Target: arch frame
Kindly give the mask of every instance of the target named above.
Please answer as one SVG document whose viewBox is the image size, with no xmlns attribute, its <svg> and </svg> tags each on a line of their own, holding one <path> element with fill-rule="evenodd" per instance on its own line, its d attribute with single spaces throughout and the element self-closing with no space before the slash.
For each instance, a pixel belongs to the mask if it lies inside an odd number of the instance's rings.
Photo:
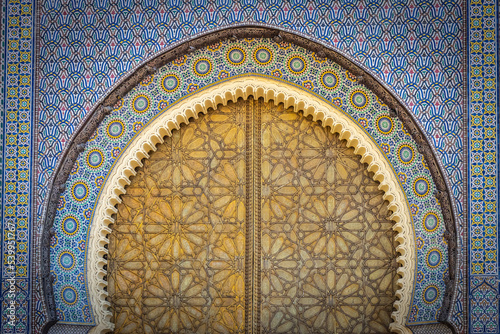
<svg viewBox="0 0 500 334">
<path fill-rule="evenodd" d="M 425 158 L 437 189 L 435 194 L 441 205 L 446 229 L 445 237 L 448 242 L 449 269 L 445 278 L 446 286 L 445 296 L 438 320 L 447 323 L 452 301 L 456 296 L 457 258 L 456 213 L 452 200 L 449 181 L 444 175 L 442 163 L 436 158 L 436 153 L 419 124 L 404 103 L 390 87 L 379 80 L 373 72 L 358 62 L 343 54 L 342 51 L 323 42 L 292 30 L 265 24 L 237 24 L 209 30 L 177 43 L 149 57 L 110 88 L 110 93 L 98 101 L 72 136 L 70 143 L 61 155 L 51 181 L 43 215 L 42 237 L 39 245 L 41 253 L 42 283 L 48 314 L 48 322 L 57 320 L 56 309 L 52 287 L 53 278 L 50 274 L 50 238 L 55 233 L 52 227 L 57 210 L 58 199 L 65 189 L 65 183 L 78 156 L 85 149 L 85 144 L 102 121 L 112 110 L 112 106 L 145 78 L 158 68 L 178 57 L 204 46 L 226 39 L 252 38 L 256 37 L 273 38 L 276 42 L 283 41 L 289 42 L 313 51 L 320 57 L 329 58 L 357 76 L 357 80 L 371 90 L 387 105 L 392 109 L 393 116 L 400 119 L 417 144 L 419 151 Z"/>
<path fill-rule="evenodd" d="M 115 222 L 113 215 L 117 213 L 116 205 L 122 202 L 119 196 L 126 193 L 126 186 L 130 184 L 130 178 L 136 174 L 136 168 L 142 167 L 142 159 L 148 159 L 151 152 L 156 150 L 156 146 L 164 142 L 164 138 L 180 128 L 181 124 L 189 124 L 191 119 L 197 119 L 200 113 L 205 114 L 219 105 L 226 105 L 231 101 L 235 102 L 241 98 L 246 99 L 252 95 L 255 99 L 263 98 L 265 102 L 283 103 L 285 108 L 292 107 L 295 112 L 303 111 L 305 116 L 312 115 L 314 121 L 321 121 L 323 126 L 330 126 L 332 133 L 339 133 L 339 139 L 347 141 L 347 145 L 354 148 L 354 152 L 361 157 L 361 162 L 368 164 L 367 170 L 373 173 L 373 179 L 380 183 L 379 189 L 384 191 L 383 199 L 389 201 L 388 208 L 394 213 L 388 218 L 395 222 L 393 228 L 397 233 L 395 240 L 400 244 L 395 248 L 398 253 L 397 262 L 401 265 L 397 271 L 401 278 L 397 280 L 398 290 L 394 293 L 398 299 L 394 303 L 395 310 L 391 316 L 394 321 L 390 326 L 391 331 L 398 333 L 412 333 L 405 325 L 410 308 L 415 277 L 416 259 L 416 244 L 412 217 L 407 199 L 397 176 L 383 152 L 369 135 L 353 120 L 341 110 L 314 95 L 287 83 L 256 75 L 247 75 L 218 83 L 180 101 L 152 119 L 149 124 L 130 141 L 109 172 L 100 193 L 91 223 L 88 239 L 86 268 L 88 288 L 92 310 L 96 324 L 91 333 L 104 333 L 114 329 L 111 319 L 112 314 L 108 309 L 111 305 L 107 300 L 105 275 L 108 236 L 113 230 L 109 227 Z"/>
</svg>

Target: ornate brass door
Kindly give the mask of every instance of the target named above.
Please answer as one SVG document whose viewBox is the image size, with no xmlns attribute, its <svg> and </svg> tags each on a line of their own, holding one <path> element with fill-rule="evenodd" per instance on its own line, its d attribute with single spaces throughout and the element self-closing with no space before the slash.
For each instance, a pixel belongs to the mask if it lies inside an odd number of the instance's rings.
<svg viewBox="0 0 500 334">
<path fill-rule="evenodd" d="M 388 331 L 397 276 L 396 271 L 394 235 L 382 193 L 354 152 L 328 130 L 292 110 L 250 99 L 216 109 L 172 134 L 144 164 L 132 181 L 118 208 L 117 220 L 110 237 L 109 280 L 108 288 L 113 308 L 117 333 L 234 333 L 238 332 L 273 333 L 384 333 Z"/>
</svg>

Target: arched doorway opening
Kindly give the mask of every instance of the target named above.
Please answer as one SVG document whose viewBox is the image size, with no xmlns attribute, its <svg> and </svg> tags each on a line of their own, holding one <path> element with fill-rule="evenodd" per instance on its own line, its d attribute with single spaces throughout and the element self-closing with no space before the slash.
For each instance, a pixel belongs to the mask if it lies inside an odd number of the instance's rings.
<svg viewBox="0 0 500 334">
<path fill-rule="evenodd" d="M 215 109 L 173 132 L 144 163 L 125 190 L 110 236 L 108 268 L 108 288 L 116 333 L 141 332 L 249 332 L 388 333 L 397 289 L 396 235 L 383 191 L 357 155 L 329 129 L 284 106 L 250 98 Z"/>
<path fill-rule="evenodd" d="M 367 74 L 333 51 L 314 48 L 297 40 L 290 39 L 308 50 L 301 49 L 279 38 L 273 41 L 247 39 L 239 41 L 232 38 L 226 41 L 211 44 L 191 53 L 183 45 L 155 58 L 110 94 L 75 138 L 52 189 L 47 225 L 54 219 L 54 236 L 50 249 L 51 278 L 44 278 L 48 301 L 54 300 L 61 324 L 82 324 L 93 326 L 92 333 L 103 333 L 114 329 L 107 296 L 107 264 L 109 225 L 115 223 L 116 204 L 121 203 L 119 196 L 143 162 L 165 137 L 212 108 L 252 96 L 294 107 L 294 111 L 301 111 L 328 126 L 357 153 L 378 182 L 391 211 L 394 229 L 397 233 L 399 273 L 397 296 L 393 309 L 391 331 L 409 333 L 408 326 L 442 320 L 448 309 L 452 284 L 448 279 L 454 271 L 453 252 L 447 253 L 446 247 L 453 250 L 453 233 L 444 239 L 436 238 L 449 228 L 451 213 L 439 168 L 425 139 L 405 108 Z M 284 49 L 288 67 L 281 61 L 275 62 L 276 70 L 271 72 L 256 63 L 266 59 L 252 57 L 258 54 L 283 55 Z M 305 64 L 307 68 L 320 67 L 314 77 L 303 71 L 300 64 Z M 433 280 L 428 271 L 442 273 L 444 279 Z M 329 57 L 348 65 L 346 70 L 331 62 Z M 217 69 L 218 76 L 205 76 L 212 69 Z M 242 53 L 250 67 L 240 65 Z M 77 277 L 65 274 L 69 271 L 82 274 Z M 311 81 L 300 81 L 306 74 Z M 328 90 L 318 95 L 317 89 Z M 281 35 L 288 40 L 288 33 Z M 62 248 L 71 244 L 71 249 Z"/>
<path fill-rule="evenodd" d="M 103 333 L 113 329 L 112 314 L 109 309 L 106 274 L 107 275 L 108 236 L 112 231 L 109 226 L 115 222 L 116 204 L 121 203 L 120 195 L 126 193 L 125 188 L 130 182 L 130 178 L 136 174 L 137 167 L 141 167 L 159 143 L 163 143 L 164 139 L 172 135 L 172 131 L 180 128 L 183 123 L 188 124 L 212 108 L 216 109 L 221 105 L 225 105 L 240 98 L 246 99 L 251 96 L 262 97 L 267 102 L 271 100 L 276 104 L 283 103 L 286 108 L 292 106 L 295 112 L 300 111 L 327 126 L 342 139 L 347 140 L 347 146 L 352 147 L 363 163 L 367 163 L 367 170 L 373 172 L 373 178 L 381 183 L 378 188 L 384 191 L 383 198 L 389 202 L 389 208 L 392 212 L 393 228 L 397 233 L 396 240 L 399 244 L 396 249 L 398 253 L 397 261 L 401 266 L 396 270 L 401 277 L 397 282 L 396 300 L 393 304 L 391 331 L 402 333 L 409 333 L 406 322 L 412 297 L 412 288 L 414 284 L 415 260 L 415 241 L 409 205 L 395 175 L 383 153 L 366 133 L 345 114 L 320 99 L 296 87 L 257 76 L 246 76 L 224 82 L 224 84 L 214 85 L 188 99 L 182 101 L 159 115 L 141 132 L 132 140 L 116 162 L 101 190 L 99 201 L 97 201 L 89 235 L 87 263 L 87 277 L 93 312 L 95 316 L 96 326 L 92 329 L 92 333 Z"/>
</svg>

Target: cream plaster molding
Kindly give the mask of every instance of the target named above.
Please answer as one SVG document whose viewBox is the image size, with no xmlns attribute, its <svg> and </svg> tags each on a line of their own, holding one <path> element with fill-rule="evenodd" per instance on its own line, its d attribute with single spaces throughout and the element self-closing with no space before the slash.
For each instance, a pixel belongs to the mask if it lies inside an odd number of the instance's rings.
<svg viewBox="0 0 500 334">
<path fill-rule="evenodd" d="M 391 331 L 397 333 L 412 333 L 405 325 L 409 311 L 414 283 L 414 274 L 416 266 L 415 240 L 410 211 L 403 191 L 389 162 L 374 141 L 352 120 L 340 110 L 314 95 L 290 84 L 258 76 L 245 76 L 226 81 L 204 89 L 187 98 L 181 100 L 160 114 L 135 137 L 114 164 L 102 189 L 96 206 L 91 224 L 88 243 L 87 264 L 87 282 L 91 305 L 96 325 L 89 333 L 104 333 L 114 330 L 114 325 L 111 321 L 110 303 L 106 301 L 107 293 L 104 289 L 108 284 L 103 278 L 107 274 L 103 267 L 108 263 L 103 257 L 108 252 L 105 246 L 108 242 L 107 235 L 111 233 L 110 224 L 115 223 L 111 215 L 117 212 L 115 205 L 121 202 L 119 195 L 126 193 L 125 186 L 130 184 L 130 177 L 136 174 L 135 168 L 142 166 L 141 159 L 149 157 L 150 152 L 156 150 L 156 145 L 163 142 L 163 137 L 171 135 L 172 130 L 178 129 L 182 123 L 189 124 L 189 118 L 198 118 L 199 113 L 207 113 L 209 108 L 216 109 L 219 104 L 225 105 L 230 101 L 237 101 L 239 97 L 245 99 L 250 96 L 262 98 L 266 101 L 273 100 L 275 104 L 283 103 L 286 108 L 292 106 L 295 111 L 303 111 L 305 115 L 312 115 L 315 121 L 320 120 L 324 126 L 330 126 L 333 133 L 339 133 L 341 139 L 345 139 L 348 146 L 355 148 L 355 153 L 361 156 L 361 161 L 368 164 L 367 169 L 375 174 L 373 178 L 380 183 L 379 188 L 384 191 L 384 199 L 389 202 L 389 208 L 393 213 L 390 218 L 395 222 L 393 228 L 397 233 L 396 240 L 399 244 L 396 249 L 399 254 L 397 260 L 401 265 L 397 272 L 402 276 L 397 282 L 398 288 L 393 312 L 391 316 L 394 321 L 390 326 Z"/>
</svg>

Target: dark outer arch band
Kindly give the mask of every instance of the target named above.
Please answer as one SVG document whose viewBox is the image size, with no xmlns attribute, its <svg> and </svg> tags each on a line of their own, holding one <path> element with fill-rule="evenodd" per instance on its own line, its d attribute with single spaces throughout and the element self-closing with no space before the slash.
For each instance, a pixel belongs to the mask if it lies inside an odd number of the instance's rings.
<svg viewBox="0 0 500 334">
<path fill-rule="evenodd" d="M 449 268 L 445 281 L 446 287 L 442 307 L 437 321 L 445 323 L 450 329 L 455 330 L 449 321 L 449 314 L 456 290 L 457 264 L 457 256 L 456 213 L 453 208 L 449 183 L 443 173 L 443 167 L 439 161 L 423 130 L 405 104 L 389 86 L 380 82 L 369 68 L 342 54 L 342 51 L 319 40 L 291 30 L 265 24 L 238 24 L 207 31 L 173 44 L 169 47 L 145 59 L 140 67 L 133 69 L 109 89 L 110 93 L 106 94 L 84 118 L 70 140 L 68 145 L 61 155 L 50 182 L 43 222 L 40 249 L 41 257 L 42 284 L 48 316 L 44 332 L 48 332 L 49 327 L 57 321 L 56 308 L 50 273 L 50 239 L 53 232 L 52 228 L 60 195 L 65 189 L 65 183 L 79 154 L 84 150 L 86 143 L 102 121 L 112 110 L 115 104 L 146 77 L 167 63 L 195 50 L 226 39 L 261 38 L 273 38 L 275 42 L 288 42 L 312 51 L 320 58 L 329 58 L 355 75 L 358 82 L 364 85 L 379 97 L 393 112 L 392 116 L 400 119 L 417 144 L 419 152 L 424 156 L 437 189 L 435 195 L 441 205 L 446 231 L 443 237 L 447 240 Z"/>
</svg>

